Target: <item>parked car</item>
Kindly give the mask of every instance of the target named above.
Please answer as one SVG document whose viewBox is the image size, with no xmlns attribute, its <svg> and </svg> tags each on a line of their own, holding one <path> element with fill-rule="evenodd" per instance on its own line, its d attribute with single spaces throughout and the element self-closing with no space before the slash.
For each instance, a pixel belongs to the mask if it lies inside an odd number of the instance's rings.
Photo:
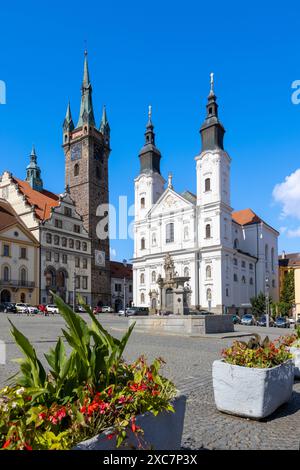
<svg viewBox="0 0 300 470">
<path fill-rule="evenodd" d="M 241 323 L 241 320 L 239 316 L 235 314 L 233 315 L 232 316 L 232 321 L 234 324 L 238 324 Z"/>
<path fill-rule="evenodd" d="M 30 304 L 26 304 L 28 311 L 28 313 L 33 314 L 38 314 L 39 312 L 38 308 L 35 306 L 31 306 Z"/>
<path fill-rule="evenodd" d="M 17 313 L 29 313 L 28 309 L 27 304 L 23 303 L 16 303 L 16 307 Z"/>
<path fill-rule="evenodd" d="M 57 306 L 54 304 L 50 304 L 46 305 L 47 314 L 48 313 L 55 314 L 59 314 L 59 310 Z"/>
<path fill-rule="evenodd" d="M 244 325 L 255 325 L 256 323 L 255 317 L 251 314 L 244 314 L 241 320 L 241 324 Z"/>
<path fill-rule="evenodd" d="M 275 320 L 274 325 L 275 327 L 286 328 L 290 328 L 290 323 L 287 318 L 283 317 L 277 317 Z"/>
<path fill-rule="evenodd" d="M 294 318 L 293 317 L 289 317 L 291 318 L 288 318 L 288 320 L 290 324 L 290 325 L 294 326 L 296 322 Z"/>
<path fill-rule="evenodd" d="M 86 311 L 83 306 L 79 305 L 78 304 L 75 308 L 75 312 L 82 313 L 86 313 Z"/>
<path fill-rule="evenodd" d="M 103 312 L 102 311 L 102 307 L 98 306 L 96 306 L 95 308 L 94 306 L 93 313 L 96 314 Z"/>
<path fill-rule="evenodd" d="M 129 307 L 126 311 L 125 315 L 126 317 L 131 316 L 145 316 L 149 315 L 149 308 L 147 307 Z"/>
<path fill-rule="evenodd" d="M 102 306 L 102 313 L 113 313 L 114 311 L 112 307 L 108 306 Z"/>
<path fill-rule="evenodd" d="M 125 316 L 125 312 L 124 309 L 122 309 L 118 311 L 118 316 Z M 127 311 L 129 309 L 126 309 L 126 313 Z"/>
<path fill-rule="evenodd" d="M 7 302 L 3 302 L 5 303 L 0 304 L 0 311 L 6 313 L 17 313 L 16 305 L 13 303 Z"/>
<path fill-rule="evenodd" d="M 259 326 L 266 327 L 267 324 L 267 320 L 266 315 L 262 315 L 257 321 L 257 325 Z M 274 326 L 274 321 L 270 316 L 269 319 L 269 326 Z"/>
</svg>

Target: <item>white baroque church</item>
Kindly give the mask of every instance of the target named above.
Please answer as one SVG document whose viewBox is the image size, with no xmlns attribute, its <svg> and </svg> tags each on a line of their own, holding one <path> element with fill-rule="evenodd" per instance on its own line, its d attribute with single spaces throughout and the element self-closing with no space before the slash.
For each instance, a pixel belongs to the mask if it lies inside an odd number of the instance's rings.
<svg viewBox="0 0 300 470">
<path fill-rule="evenodd" d="M 149 117 L 145 134 L 145 143 L 139 154 L 140 164 L 140 172 L 135 181 L 135 207 L 133 273 L 133 300 L 135 306 L 145 306 L 159 310 L 172 310 L 176 296 L 170 296 L 170 289 L 163 293 L 159 283 L 165 276 L 165 256 L 171 257 L 177 277 L 185 278 L 186 301 L 189 308 L 207 309 L 214 313 L 235 312 L 243 313 L 250 310 L 250 298 L 257 295 L 261 292 L 268 293 L 273 300 L 278 300 L 278 271 L 277 264 L 278 252 L 277 241 L 279 233 L 264 221 L 250 209 L 239 210 L 234 212 L 231 206 L 230 187 L 230 176 L 231 158 L 223 147 L 223 139 L 225 130 L 218 117 L 218 106 L 215 94 L 212 73 L 211 78 L 211 87 L 206 108 L 206 117 L 200 131 L 202 146 L 200 154 L 195 157 L 196 165 L 197 194 L 187 191 L 180 193 L 173 188 L 171 173 L 166 182 L 160 171 L 161 154 L 155 144 L 154 128 L 149 107 Z"/>
</svg>

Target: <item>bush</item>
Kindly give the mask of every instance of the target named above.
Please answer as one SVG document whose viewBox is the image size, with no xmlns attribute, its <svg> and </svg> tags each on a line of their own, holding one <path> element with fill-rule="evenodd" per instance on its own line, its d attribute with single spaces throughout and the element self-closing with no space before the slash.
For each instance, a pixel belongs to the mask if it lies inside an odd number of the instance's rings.
<svg viewBox="0 0 300 470">
<path fill-rule="evenodd" d="M 128 427 L 134 432 L 142 434 L 142 430 L 135 425 L 136 415 L 149 411 L 155 415 L 164 410 L 173 411 L 171 403 L 176 394 L 176 390 L 173 384 L 158 373 L 163 362 L 160 358 L 149 365 L 143 356 L 132 364 L 127 364 L 122 360 L 122 355 L 131 333 L 133 325 L 120 341 L 111 336 L 101 325 L 88 307 L 84 306 L 92 321 L 90 326 L 58 297 L 53 296 L 67 325 L 67 329 L 61 332 L 72 350 L 67 356 L 62 338 L 58 339 L 56 346 L 45 357 L 50 367 L 50 372 L 46 372 L 33 347 L 25 336 L 12 324 L 12 333 L 17 344 L 25 357 L 18 360 L 20 364 L 20 372 L 11 379 L 11 384 L 0 391 L 0 448 L 9 449 L 69 449 L 79 442 L 102 432 L 108 428 L 113 428 L 109 438 L 116 435 L 118 446 L 126 438 Z"/>
<path fill-rule="evenodd" d="M 285 345 L 281 343 L 271 342 L 267 336 L 262 343 L 259 335 L 254 335 L 248 343 L 241 341 L 234 341 L 232 346 L 222 351 L 222 356 L 224 361 L 230 364 L 253 368 L 270 368 L 281 364 L 292 357 Z"/>
</svg>

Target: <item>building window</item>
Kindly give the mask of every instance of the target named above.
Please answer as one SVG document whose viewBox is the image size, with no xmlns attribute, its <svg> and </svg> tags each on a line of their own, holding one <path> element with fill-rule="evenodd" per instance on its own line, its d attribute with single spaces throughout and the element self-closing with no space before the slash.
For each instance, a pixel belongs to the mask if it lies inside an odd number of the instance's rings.
<svg viewBox="0 0 300 470">
<path fill-rule="evenodd" d="M 233 262 L 236 267 L 238 264 L 238 260 L 235 258 L 233 258 Z"/>
<path fill-rule="evenodd" d="M 145 207 L 145 199 L 146 198 L 142 197 L 140 203 L 141 201 L 141 209 L 144 209 Z"/>
<path fill-rule="evenodd" d="M 20 250 L 20 259 L 26 259 L 27 257 L 27 249 L 25 247 L 21 247 Z"/>
<path fill-rule="evenodd" d="M 174 242 L 174 223 L 170 223 L 166 225 L 166 243 L 170 243 Z"/>
<path fill-rule="evenodd" d="M 276 286 L 275 280 L 273 278 L 272 283 L 272 288 L 275 288 Z"/>
<path fill-rule="evenodd" d="M 62 256 L 62 262 L 63 264 L 67 264 L 67 256 L 68 255 L 64 254 Z"/>
<path fill-rule="evenodd" d="M 74 240 L 73 239 L 69 239 L 69 248 L 72 248 L 73 250 L 74 246 Z"/>
<path fill-rule="evenodd" d="M 20 273 L 20 279 L 19 277 L 22 286 L 24 286 L 26 284 L 27 278 L 27 272 L 25 268 L 21 268 Z"/>
<path fill-rule="evenodd" d="M 54 261 L 58 263 L 59 261 L 59 257 L 60 259 L 59 253 L 54 253 Z"/>
<path fill-rule="evenodd" d="M 80 233 L 80 225 L 76 225 L 75 223 L 74 228 L 75 229 L 73 229 L 75 233 Z"/>
<path fill-rule="evenodd" d="M 129 293 L 132 293 L 132 284 L 129 284 Z"/>
<path fill-rule="evenodd" d="M 247 262 L 243 261 L 241 263 L 242 268 L 246 268 L 246 263 Z"/>
<path fill-rule="evenodd" d="M 246 280 L 245 276 L 242 276 L 241 280 L 242 284 L 246 284 Z"/>
<path fill-rule="evenodd" d="M 75 267 L 79 268 L 80 266 L 80 258 L 79 257 L 75 257 Z"/>
<path fill-rule="evenodd" d="M 251 262 L 249 265 L 249 269 L 252 270 L 253 270 L 253 265 Z"/>
<path fill-rule="evenodd" d="M 145 302 L 145 296 L 143 292 L 141 295 L 141 304 L 144 304 Z"/>
<path fill-rule="evenodd" d="M 234 249 L 236 249 L 236 251 L 239 247 L 239 243 L 237 237 L 234 241 Z"/>
<path fill-rule="evenodd" d="M 143 272 L 140 276 L 140 284 L 144 284 L 145 282 L 145 276 Z"/>
<path fill-rule="evenodd" d="M 55 227 L 58 228 L 62 229 L 62 220 L 58 219 L 55 219 Z"/>
<path fill-rule="evenodd" d="M 152 271 L 152 276 L 151 274 L 152 280 L 152 282 L 156 282 L 156 272 L 154 271 Z"/>
<path fill-rule="evenodd" d="M 53 243 L 52 242 L 52 235 L 49 233 L 47 233 L 46 236 L 46 242 L 49 244 Z"/>
<path fill-rule="evenodd" d="M 266 270 L 268 269 L 268 265 L 269 249 L 267 243 L 265 246 L 265 266 Z"/>
<path fill-rule="evenodd" d="M 7 266 L 5 266 L 3 270 L 3 277 L 5 282 L 8 282 L 10 279 L 10 268 Z"/>
<path fill-rule="evenodd" d="M 274 271 L 274 249 L 272 246 L 271 253 L 271 267 L 273 273 Z"/>
<path fill-rule="evenodd" d="M 51 261 L 52 258 L 51 253 L 52 252 L 48 251 L 46 253 L 46 261 Z"/>
<path fill-rule="evenodd" d="M 207 239 L 211 238 L 211 225 L 209 224 L 207 224 L 205 230 L 206 237 Z"/>
<path fill-rule="evenodd" d="M 76 245 L 75 243 L 76 249 L 76 250 L 80 250 L 81 248 L 81 242 L 78 240 L 76 240 Z"/>
<path fill-rule="evenodd" d="M 83 276 L 82 279 L 82 288 L 86 290 L 88 287 L 88 278 L 87 276 Z"/>
<path fill-rule="evenodd" d="M 156 246 L 157 242 L 156 235 L 156 233 L 153 233 L 152 236 L 152 246 Z"/>
<path fill-rule="evenodd" d="M 226 291 L 226 297 L 229 297 L 229 290 L 227 286 Z"/>
<path fill-rule="evenodd" d="M 238 277 L 236 273 L 233 275 L 233 278 L 234 282 L 238 282 Z"/>
<path fill-rule="evenodd" d="M 211 301 L 212 297 L 212 292 L 210 288 L 208 288 L 206 292 L 206 295 L 207 301 Z"/>
<path fill-rule="evenodd" d="M 72 215 L 72 209 L 68 207 L 64 207 L 64 215 L 68 217 L 71 217 Z"/>
<path fill-rule="evenodd" d="M 210 178 L 206 178 L 205 181 L 205 192 L 210 191 L 211 189 L 211 182 Z"/>
<path fill-rule="evenodd" d="M 190 273 L 189 275 L 189 269 L 190 268 L 186 267 L 184 269 L 184 277 L 189 277 Z"/>
<path fill-rule="evenodd" d="M 189 238 L 189 227 L 185 226 L 187 227 L 184 227 L 184 240 L 188 240 Z"/>
<path fill-rule="evenodd" d="M 62 237 L 62 246 L 65 247 L 67 246 L 67 238 L 66 237 Z"/>
<path fill-rule="evenodd" d="M 76 289 L 80 289 L 80 276 L 76 276 L 75 279 L 75 285 Z"/>
<path fill-rule="evenodd" d="M 145 238 L 142 238 L 141 241 L 141 250 L 145 249 Z"/>
<path fill-rule="evenodd" d="M 211 267 L 209 264 L 206 268 L 206 278 L 209 279 L 211 278 Z"/>
<path fill-rule="evenodd" d="M 87 269 L 88 262 L 87 258 L 83 258 L 83 264 L 82 265 L 83 269 Z"/>
<path fill-rule="evenodd" d="M 88 243 L 84 242 L 82 244 L 82 250 L 86 252 L 87 250 L 87 244 Z"/>
<path fill-rule="evenodd" d="M 79 165 L 77 162 L 74 166 L 74 176 L 78 176 L 79 174 Z"/>
<path fill-rule="evenodd" d="M 118 285 L 116 282 L 115 287 L 115 292 L 121 292 L 122 290 L 122 284 L 118 283 Z"/>
<path fill-rule="evenodd" d="M 249 281 L 250 285 L 253 285 L 253 279 L 251 276 Z"/>
<path fill-rule="evenodd" d="M 60 242 L 60 239 L 58 235 L 55 235 L 54 238 L 54 245 L 58 246 Z"/>
</svg>

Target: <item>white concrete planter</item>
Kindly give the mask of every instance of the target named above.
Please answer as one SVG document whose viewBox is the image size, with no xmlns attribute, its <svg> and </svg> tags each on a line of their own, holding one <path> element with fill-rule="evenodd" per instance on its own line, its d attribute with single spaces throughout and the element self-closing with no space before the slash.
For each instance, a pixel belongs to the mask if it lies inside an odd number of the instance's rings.
<svg viewBox="0 0 300 470">
<path fill-rule="evenodd" d="M 300 348 L 292 347 L 290 347 L 290 352 L 293 356 L 293 361 L 295 366 L 294 373 L 295 378 L 300 378 Z"/>
<path fill-rule="evenodd" d="M 261 419 L 266 417 L 273 413 L 278 407 L 288 401 L 292 395 L 294 376 L 294 365 L 292 360 L 289 360 L 284 363 L 273 368 L 264 369 L 262 368 L 250 368 L 229 364 L 220 359 L 213 362 L 213 382 L 214 396 L 217 409 L 224 412 L 240 416 L 256 419 Z"/>
<path fill-rule="evenodd" d="M 186 401 L 185 395 L 179 395 L 172 403 L 176 413 L 168 412 L 163 412 L 156 416 L 150 413 L 137 416 L 135 423 L 143 429 L 144 434 L 139 436 L 143 443 L 143 447 L 148 449 L 163 450 L 179 450 L 181 446 L 181 442 L 183 430 Z M 138 443 L 134 434 L 130 429 L 128 432 L 128 437 L 123 445 L 116 449 L 116 439 L 107 440 L 107 435 L 111 433 L 110 428 L 104 432 L 90 439 L 80 442 L 72 450 L 120 450 L 138 448 Z"/>
</svg>

